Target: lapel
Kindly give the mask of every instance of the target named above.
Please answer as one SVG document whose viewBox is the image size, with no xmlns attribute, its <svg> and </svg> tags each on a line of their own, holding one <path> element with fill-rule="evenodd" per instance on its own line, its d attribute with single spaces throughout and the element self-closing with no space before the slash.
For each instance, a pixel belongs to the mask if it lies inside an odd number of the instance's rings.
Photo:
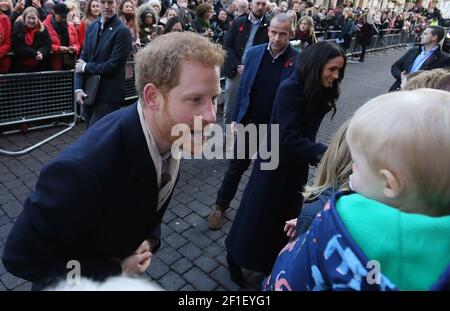
<svg viewBox="0 0 450 311">
<path fill-rule="evenodd" d="M 284 64 L 281 79 L 281 81 L 283 81 L 289 77 L 291 75 L 294 68 L 294 59 L 297 55 L 297 54 L 294 48 L 292 48 L 289 44 L 288 49 L 288 58 Z"/>
<path fill-rule="evenodd" d="M 147 218 L 150 222 L 154 222 L 154 217 L 158 203 L 158 191 L 156 169 L 150 154 L 137 111 L 137 102 L 126 109 L 125 116 L 122 128 L 127 157 L 127 162 L 132 186 L 132 190 L 139 205 L 145 212 Z"/>
<path fill-rule="evenodd" d="M 250 61 L 255 63 L 249 63 L 249 67 L 252 68 L 251 73 L 250 71 L 249 83 L 250 89 L 251 89 L 253 85 L 260 66 L 267 48 L 267 44 L 264 44 L 258 51 L 255 57 L 250 58 Z"/>
<path fill-rule="evenodd" d="M 248 19 L 248 15 L 247 14 L 247 18 L 244 24 L 238 28 L 244 27 L 243 28 L 243 30 L 245 33 L 246 38 L 248 38 L 250 31 L 252 27 L 252 22 Z M 267 29 L 268 23 L 266 17 L 267 16 L 264 16 L 261 21 L 256 32 L 257 33 L 259 32 L 261 28 L 266 27 Z M 240 29 L 237 30 L 241 31 Z M 255 36 L 256 38 L 256 35 Z"/>
<path fill-rule="evenodd" d="M 435 50 L 430 57 L 428 57 L 422 65 L 419 70 L 427 70 L 431 64 L 438 60 L 438 50 Z"/>
<path fill-rule="evenodd" d="M 99 40 L 97 40 L 97 38 L 100 26 L 100 20 L 98 20 L 94 23 L 93 28 L 93 30 L 91 35 L 94 37 L 89 40 L 89 41 L 93 42 L 92 45 L 92 53 L 90 53 L 93 57 L 94 58 L 90 60 L 92 61 L 94 60 L 96 55 L 97 47 Z"/>
<path fill-rule="evenodd" d="M 99 39 L 98 42 L 97 46 L 94 53 L 94 58 L 97 58 L 98 54 L 104 49 L 102 45 L 103 45 L 104 42 L 109 42 L 110 38 L 114 32 L 114 29 L 117 25 L 117 20 L 118 20 L 117 16 L 114 16 L 113 19 L 104 26 L 102 34 Z M 99 28 L 100 26 L 100 20 L 98 26 Z"/>
</svg>

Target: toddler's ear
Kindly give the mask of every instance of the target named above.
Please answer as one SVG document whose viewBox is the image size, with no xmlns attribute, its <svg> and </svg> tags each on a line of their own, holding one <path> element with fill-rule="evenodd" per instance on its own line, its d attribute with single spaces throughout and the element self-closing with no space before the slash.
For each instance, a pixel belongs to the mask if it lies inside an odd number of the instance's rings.
<svg viewBox="0 0 450 311">
<path fill-rule="evenodd" d="M 386 198 L 393 199 L 399 196 L 401 191 L 403 187 L 403 184 L 401 180 L 391 171 L 387 169 L 383 169 L 379 171 L 381 176 L 382 176 L 383 180 L 383 192 Z"/>
</svg>

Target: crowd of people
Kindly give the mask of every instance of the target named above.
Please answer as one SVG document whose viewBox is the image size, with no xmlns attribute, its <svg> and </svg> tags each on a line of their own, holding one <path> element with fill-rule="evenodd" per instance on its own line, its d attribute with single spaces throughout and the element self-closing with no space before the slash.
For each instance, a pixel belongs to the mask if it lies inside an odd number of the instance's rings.
<svg viewBox="0 0 450 311">
<path fill-rule="evenodd" d="M 177 0 L 177 10 L 153 0 L 136 8 L 134 1 L 99 0 L 100 20 L 94 18 L 86 29 L 84 42 L 80 46 L 75 43 L 75 28 L 69 26 L 62 32 L 59 22 L 70 15 L 67 4 L 56 4 L 41 24 L 41 11 L 32 6 L 26 8 L 14 25 L 23 31 L 24 44 L 32 42 L 49 43 L 48 48 L 37 51 L 33 61 L 21 63 L 24 68 L 37 65 L 52 50 L 68 54 L 82 53 L 75 65 L 76 101 L 85 106 L 89 92 L 86 80 L 93 76 L 100 76 L 96 100 L 86 108 L 88 130 L 78 140 L 45 166 L 6 242 L 3 260 L 5 268 L 13 274 L 33 282 L 33 289 L 43 289 L 65 276 L 67 261 L 76 260 L 81 264 L 81 276 L 101 280 L 121 274 L 136 276 L 144 273 L 161 244 L 161 222 L 177 183 L 181 162 L 171 151 L 178 138 L 170 133 L 176 124 L 187 124 L 190 134 L 185 153 L 192 145 L 206 140 L 205 133 L 195 128 L 195 118 L 201 117 L 203 130 L 216 121 L 216 105 L 220 91 L 220 70 L 225 74 L 224 125 L 226 138 L 241 135 L 238 125 L 269 125 L 266 135 L 245 136 L 245 148 L 230 138 L 226 147 L 237 153 L 245 149 L 244 156 L 231 158 L 208 221 L 211 230 L 218 230 L 225 222 L 225 213 L 236 194 L 242 175 L 250 166 L 252 155 L 247 149 L 253 139 L 268 148 L 278 148 L 278 165 L 271 169 L 262 169 L 270 160 L 257 153 L 249 180 L 225 242 L 229 272 L 232 280 L 243 288 L 247 284 L 242 268 L 262 273 L 266 276 L 264 290 L 403 290 L 449 289 L 450 285 L 450 239 L 450 215 L 449 177 L 450 87 L 450 56 L 440 50 L 445 29 L 436 25 L 427 25 L 420 35 L 420 47 L 411 49 L 392 66 L 392 74 L 397 80 L 389 92 L 364 103 L 338 131 L 329 146 L 315 140 L 324 115 L 336 113 L 347 64 L 346 48 L 329 41 L 318 42 L 314 32 L 314 14 L 308 16 L 306 3 L 292 2 L 300 16 L 294 29 L 289 11 L 276 13 L 277 7 L 264 0 L 253 0 L 243 16 L 235 16 L 224 36 L 217 36 L 211 25 L 225 25 L 230 14 L 229 5 L 223 12 L 216 8 L 219 21 L 210 22 L 213 5 L 206 3 L 197 4 L 195 17 L 190 14 L 189 3 Z M 124 64 L 133 52 L 135 56 L 136 86 L 139 99 L 135 104 L 119 110 L 121 98 L 115 97 L 123 88 Z M 345 8 L 343 29 L 354 28 L 352 8 Z M 310 166 L 318 166 L 314 184 L 305 188 Z M 301 52 L 291 46 L 290 41 L 296 34 L 303 44 Z M 372 279 L 371 266 L 375 260 L 382 267 Z M 364 23 L 374 16 L 361 13 Z M 98 9 L 90 5 L 91 14 L 95 15 Z M 61 43 L 53 48 L 57 36 Z M 163 35 L 169 25 L 172 31 Z M 145 49 L 141 39 L 147 40 Z"/>
<path fill-rule="evenodd" d="M 31 0 L 0 0 L 0 73 L 71 69 L 79 56 L 84 43 L 86 30 L 91 23 L 101 17 L 98 0 Z M 437 8 L 429 10 L 415 7 L 408 11 L 404 11 L 363 9 L 352 5 L 345 5 L 334 8 L 314 5 L 310 2 L 295 0 L 291 1 L 267 1 L 266 15 L 269 20 L 278 13 L 286 13 L 290 18 L 296 35 L 291 40 L 301 42 L 300 48 L 303 49 L 321 39 L 337 39 L 345 49 L 349 48 L 352 37 L 356 36 L 357 42 L 364 48 L 360 60 L 364 60 L 365 49 L 369 44 L 373 35 L 381 36 L 403 32 L 413 35 L 419 42 L 420 35 L 427 25 L 443 25 L 445 21 Z M 124 0 L 119 2 L 118 16 L 127 25 L 132 35 L 132 54 L 152 41 L 158 36 L 173 31 L 192 31 L 208 38 L 215 43 L 224 44 L 225 34 L 230 30 L 233 20 L 249 13 L 249 4 L 247 0 L 191 0 L 149 0 Z M 9 18 L 10 24 L 6 23 Z"/>
</svg>

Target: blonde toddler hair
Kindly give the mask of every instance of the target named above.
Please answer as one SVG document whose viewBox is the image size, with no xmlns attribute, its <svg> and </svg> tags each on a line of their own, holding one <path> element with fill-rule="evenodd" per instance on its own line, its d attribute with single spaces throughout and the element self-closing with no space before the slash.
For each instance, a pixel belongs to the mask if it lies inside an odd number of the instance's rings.
<svg viewBox="0 0 450 311">
<path fill-rule="evenodd" d="M 388 169 L 404 183 L 403 194 L 409 195 L 425 206 L 427 215 L 446 215 L 450 213 L 450 92 L 428 89 L 422 89 L 411 91 L 401 91 L 382 95 L 371 100 L 357 110 L 351 120 L 347 132 L 347 141 L 352 151 L 356 151 L 362 155 L 373 170 Z"/>
</svg>

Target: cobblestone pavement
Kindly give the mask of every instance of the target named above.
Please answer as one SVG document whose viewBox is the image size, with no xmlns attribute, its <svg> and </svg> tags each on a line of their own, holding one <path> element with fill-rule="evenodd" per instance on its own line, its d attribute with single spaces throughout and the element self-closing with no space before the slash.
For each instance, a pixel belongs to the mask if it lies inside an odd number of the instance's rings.
<svg viewBox="0 0 450 311">
<path fill-rule="evenodd" d="M 224 241 L 228 232 L 249 176 L 250 170 L 244 176 L 235 199 L 226 214 L 228 221 L 220 230 L 215 231 L 209 230 L 206 219 L 215 201 L 215 197 L 226 169 L 226 160 L 187 160 L 182 163 L 181 175 L 169 208 L 165 214 L 162 229 L 163 242 L 162 247 L 154 256 L 150 267 L 146 272 L 149 278 L 155 280 L 164 288 L 170 290 L 239 290 L 238 286 L 233 283 L 229 277 L 225 257 Z M 22 209 L 23 202 L 34 187 L 39 172 L 43 164 L 53 158 L 84 131 L 84 125 L 78 125 L 74 129 L 27 154 L 17 158 L 0 156 L 0 258 L 3 254 L 4 244 L 14 222 Z M 366 56 L 366 63 L 358 64 L 350 63 L 347 68 L 342 87 L 341 97 L 337 104 L 338 111 L 334 118 L 326 117 L 319 132 L 318 140 L 327 143 L 340 125 L 349 118 L 356 108 L 372 97 L 385 93 L 393 81 L 390 72 L 390 65 L 404 53 L 406 49 L 398 49 Z M 49 136 L 55 129 L 29 131 L 27 134 L 0 135 L 0 149 L 13 149 L 28 146 L 32 143 Z M 0 291 L 9 290 L 30 290 L 30 283 L 15 277 L 6 271 L 0 261 Z M 250 284 L 247 290 L 258 290 L 263 276 L 246 271 Z"/>
</svg>

